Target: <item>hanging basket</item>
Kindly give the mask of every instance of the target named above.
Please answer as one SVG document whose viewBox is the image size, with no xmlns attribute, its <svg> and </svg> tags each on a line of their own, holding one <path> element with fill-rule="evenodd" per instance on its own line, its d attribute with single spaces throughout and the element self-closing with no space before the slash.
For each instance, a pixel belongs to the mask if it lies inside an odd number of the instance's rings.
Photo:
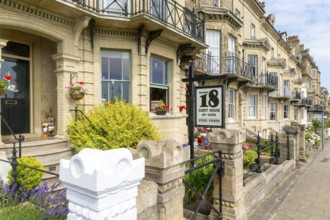
<svg viewBox="0 0 330 220">
<path fill-rule="evenodd" d="M 0 96 L 4 95 L 6 92 L 7 88 L 6 87 L 4 88 L 0 88 Z"/>
<path fill-rule="evenodd" d="M 84 97 L 84 93 L 74 93 L 70 94 L 70 97 L 75 100 L 79 100 L 83 98 Z"/>
</svg>

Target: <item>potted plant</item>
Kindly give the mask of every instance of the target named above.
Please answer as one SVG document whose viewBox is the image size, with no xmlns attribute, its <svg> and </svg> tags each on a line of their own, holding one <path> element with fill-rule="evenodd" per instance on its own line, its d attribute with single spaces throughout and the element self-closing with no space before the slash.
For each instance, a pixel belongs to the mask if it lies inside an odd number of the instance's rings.
<svg viewBox="0 0 330 220">
<path fill-rule="evenodd" d="M 154 112 L 158 115 L 164 115 L 169 111 L 169 107 L 167 104 L 166 106 L 163 100 L 160 100 L 159 103 L 160 104 L 156 104 L 154 110 Z"/>
<path fill-rule="evenodd" d="M 198 192 L 200 193 L 200 195 L 193 193 L 195 192 L 188 187 L 185 188 L 185 198 L 189 205 L 195 202 L 197 203 L 200 201 L 201 197 L 209 182 L 213 173 L 213 165 L 211 164 L 209 165 L 208 165 L 193 171 L 185 176 L 184 178 L 186 182 Z M 196 161 L 195 167 L 199 166 L 214 159 L 213 156 L 209 155 Z M 200 210 L 201 213 L 205 214 L 209 214 L 210 210 L 210 209 L 206 204 L 202 204 L 202 206 Z M 207 193 L 206 198 L 211 204 L 212 196 L 213 185 L 211 185 Z"/>
<path fill-rule="evenodd" d="M 4 78 L 0 80 L 0 96 L 4 95 L 7 89 L 10 84 L 10 80 L 13 78 L 9 75 L 7 74 L 3 77 Z"/>
<path fill-rule="evenodd" d="M 84 86 L 84 82 L 78 82 L 76 83 L 72 83 L 67 87 L 66 87 L 68 90 L 70 97 L 75 100 L 78 100 L 82 99 L 87 91 L 87 90 Z"/>
</svg>

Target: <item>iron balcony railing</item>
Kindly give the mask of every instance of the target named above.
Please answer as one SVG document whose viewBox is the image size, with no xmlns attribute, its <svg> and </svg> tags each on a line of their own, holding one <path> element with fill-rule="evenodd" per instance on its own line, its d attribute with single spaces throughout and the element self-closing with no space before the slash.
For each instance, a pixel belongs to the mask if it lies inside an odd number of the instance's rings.
<svg viewBox="0 0 330 220">
<path fill-rule="evenodd" d="M 310 98 L 303 98 L 302 100 L 302 104 L 312 106 L 313 105 L 313 101 L 312 98 L 308 97 Z"/>
<path fill-rule="evenodd" d="M 223 57 L 217 56 L 213 56 L 209 53 L 210 54 L 201 53 L 200 51 L 199 55 L 199 58 L 195 59 L 194 63 L 195 67 L 195 69 L 203 71 L 210 75 L 221 75 L 232 74 L 243 77 L 253 80 L 253 67 L 239 59 L 233 56 Z"/>
<path fill-rule="evenodd" d="M 281 97 L 292 98 L 292 93 L 290 89 L 291 88 L 286 87 L 282 88 L 284 87 L 280 87 L 278 91 L 275 91 L 269 94 L 269 96 L 276 97 Z"/>
<path fill-rule="evenodd" d="M 197 16 L 195 12 L 190 10 L 187 8 L 182 6 L 173 0 L 102 0 L 104 1 L 96 0 L 65 0 L 67 1 L 71 1 L 78 5 L 79 5 L 92 12 L 97 13 L 103 16 L 114 17 L 123 17 L 132 18 L 141 15 L 146 15 L 171 27 L 182 33 L 199 41 L 204 42 L 205 34 L 204 27 L 205 22 L 199 18 Z"/>
<path fill-rule="evenodd" d="M 301 92 L 295 91 L 293 91 L 292 94 L 292 99 L 301 100 L 302 98 L 302 96 Z"/>
<path fill-rule="evenodd" d="M 250 83 L 250 85 L 259 86 L 266 86 L 276 88 L 278 87 L 278 78 L 276 74 L 270 73 L 263 73 L 263 71 L 260 75 L 254 76 L 253 77 L 253 82 Z"/>
</svg>

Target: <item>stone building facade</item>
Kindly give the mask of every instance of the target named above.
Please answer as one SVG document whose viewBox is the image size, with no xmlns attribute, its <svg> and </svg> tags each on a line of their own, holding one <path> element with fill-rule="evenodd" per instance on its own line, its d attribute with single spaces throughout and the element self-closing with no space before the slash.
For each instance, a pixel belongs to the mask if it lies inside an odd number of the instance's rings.
<svg viewBox="0 0 330 220">
<path fill-rule="evenodd" d="M 117 97 L 138 106 L 149 113 L 152 120 L 159 128 L 164 139 L 173 138 L 182 143 L 187 142 L 186 111 L 179 112 L 179 106 L 186 105 L 186 84 L 181 81 L 187 76 L 187 59 L 193 60 L 196 77 L 208 75 L 219 76 L 211 81 L 197 81 L 197 85 L 225 85 L 225 111 L 226 129 L 244 129 L 250 132 L 259 132 L 263 137 L 280 130 L 283 126 L 292 122 L 307 124 L 312 120 L 314 113 L 307 113 L 310 107 L 327 105 L 327 90 L 320 85 L 320 72 L 311 54 L 299 41 L 299 36 L 288 37 L 285 33 L 278 32 L 274 27 L 275 15 L 267 15 L 263 3 L 255 0 L 236 0 L 230 1 L 198 0 L 162 1 L 158 0 L 136 1 L 132 0 L 112 1 L 82 1 L 70 0 L 42 1 L 26 0 L 22 1 L 8 0 L 0 2 L 0 20 L 1 76 L 8 74 L 13 76 L 13 88 L 3 96 L 1 105 L 2 113 L 14 127 L 14 132 L 23 133 L 29 136 L 40 136 L 45 115 L 51 111 L 55 118 L 56 135 L 60 137 L 66 137 L 66 125 L 73 114 L 69 112 L 77 106 L 84 110 Z M 84 99 L 77 101 L 70 99 L 66 88 L 70 83 L 83 81 L 88 89 Z M 168 115 L 156 116 L 151 110 L 161 98 L 173 109 Z M 2 129 L 3 139 L 8 135 L 7 129 Z"/>
</svg>

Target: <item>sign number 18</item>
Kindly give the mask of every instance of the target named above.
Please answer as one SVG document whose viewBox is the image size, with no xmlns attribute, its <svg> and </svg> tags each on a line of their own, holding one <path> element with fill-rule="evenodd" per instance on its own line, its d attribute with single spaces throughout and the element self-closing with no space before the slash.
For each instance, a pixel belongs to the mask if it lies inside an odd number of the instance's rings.
<svg viewBox="0 0 330 220">
<path fill-rule="evenodd" d="M 208 94 L 202 95 L 200 96 L 201 100 L 201 104 L 200 107 L 217 107 L 219 104 L 218 91 L 216 90 L 211 90 Z M 207 102 L 207 96 L 209 96 L 208 104 Z"/>
</svg>

